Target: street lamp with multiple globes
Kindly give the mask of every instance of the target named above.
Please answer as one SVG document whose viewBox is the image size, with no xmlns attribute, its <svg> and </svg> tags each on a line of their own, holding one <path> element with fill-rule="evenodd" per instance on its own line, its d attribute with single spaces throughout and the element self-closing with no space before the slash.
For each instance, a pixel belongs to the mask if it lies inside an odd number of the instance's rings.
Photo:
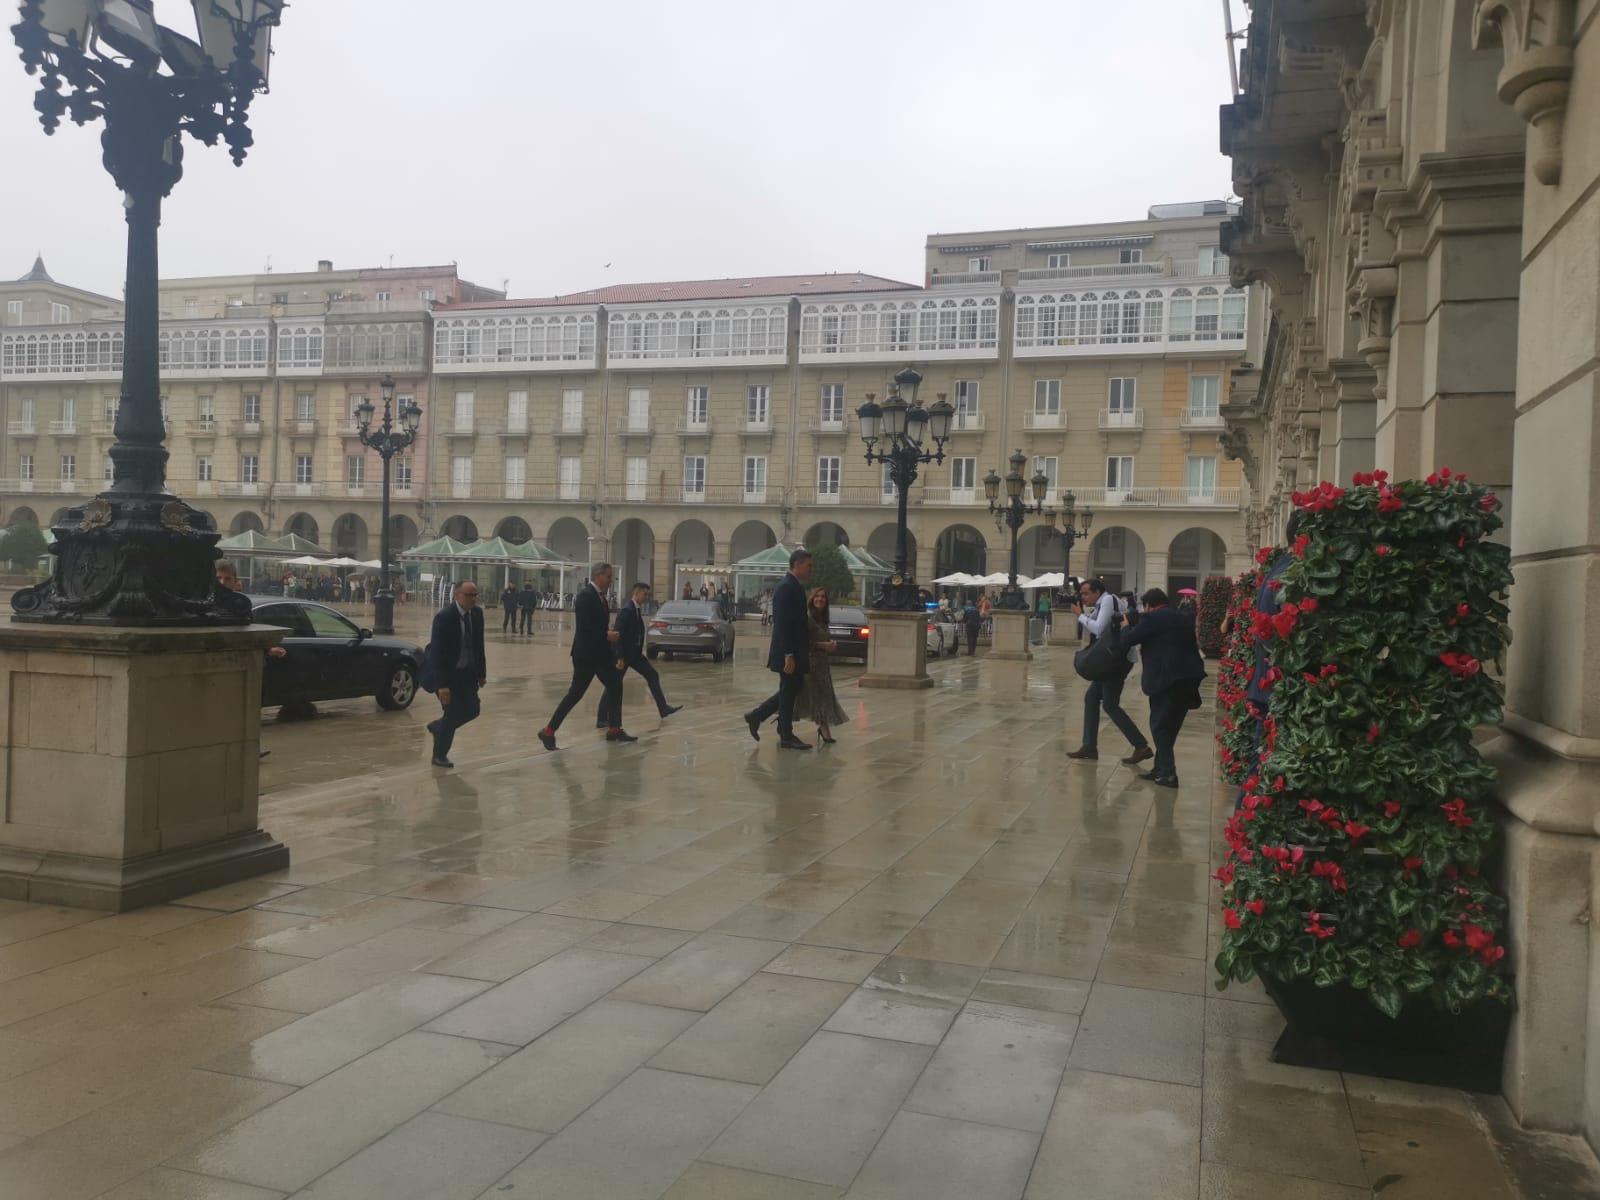
<svg viewBox="0 0 1600 1200">
<path fill-rule="evenodd" d="M 1070 490 L 1063 496 L 1059 516 L 1063 527 L 1056 529 L 1057 511 L 1043 507 L 1050 480 L 1038 469 L 1029 480 L 1021 474 L 1027 458 L 1020 449 L 1009 458 L 1010 470 L 1003 480 L 992 468 L 983 481 L 990 512 L 995 516 L 997 529 L 1010 528 L 1009 581 L 996 604 L 998 608 L 1015 611 L 1028 609 L 1027 602 L 1019 585 L 1019 532 L 1028 514 L 1043 514 L 1045 521 L 1045 532 L 1065 542 L 1066 570 L 1069 574 L 1071 550 L 1078 539 L 1087 537 L 1093 518 L 1093 509 L 1086 508 L 1080 513 L 1076 511 L 1076 498 Z M 1024 487 L 1031 489 L 1032 504 L 1024 500 Z M 1000 495 L 1002 481 L 1007 495 L 1002 502 Z"/>
<path fill-rule="evenodd" d="M 896 554 L 893 572 L 882 587 L 872 607 L 884 610 L 914 610 L 920 608 L 918 592 L 908 559 L 907 503 L 909 487 L 916 480 L 920 464 L 941 463 L 955 410 L 941 393 L 935 403 L 926 409 L 917 404 L 917 392 L 923 376 L 909 366 L 894 376 L 888 396 L 880 407 L 871 393 L 857 411 L 867 463 L 885 463 L 897 494 Z M 934 449 L 924 450 L 924 438 L 931 438 Z M 902 393 L 909 392 L 909 402 Z"/>
<path fill-rule="evenodd" d="M 245 623 L 250 612 L 247 598 L 216 586 L 213 575 L 218 535 L 197 511 L 166 490 L 164 428 L 160 407 L 158 241 L 161 202 L 181 177 L 184 132 L 209 146 L 225 140 L 237 165 L 252 142 L 246 114 L 254 94 L 266 90 L 271 37 L 286 0 L 193 0 L 199 42 L 155 23 L 152 0 L 22 0 L 13 35 L 27 72 L 42 77 L 34 103 L 47 134 L 54 132 L 64 115 L 80 125 L 102 117 L 103 163 L 122 192 L 128 229 L 121 395 L 111 449 L 113 484 L 57 526 L 51 579 L 16 592 L 11 603 L 20 620 L 121 625 L 195 625 Z"/>
<path fill-rule="evenodd" d="M 400 429 L 394 427 L 393 406 L 396 385 L 392 376 L 386 375 L 380 385 L 383 402 L 382 424 L 376 431 L 371 428 L 376 409 L 370 401 L 364 400 L 355 410 L 359 437 L 362 444 L 378 453 L 382 461 L 382 498 L 380 549 L 380 587 L 374 599 L 374 632 L 381 635 L 394 634 L 393 619 L 394 599 L 390 584 L 391 540 L 390 516 L 391 460 L 414 443 L 421 422 L 422 410 L 410 397 L 399 413 Z"/>
<path fill-rule="evenodd" d="M 1069 489 L 1062 498 L 1060 515 L 1061 529 L 1054 528 L 1053 514 L 1049 532 L 1064 542 L 1064 576 L 1071 576 L 1071 554 L 1076 542 L 1088 538 L 1094 515 L 1093 508 L 1085 507 L 1080 513 L 1076 509 L 1076 497 Z"/>
</svg>

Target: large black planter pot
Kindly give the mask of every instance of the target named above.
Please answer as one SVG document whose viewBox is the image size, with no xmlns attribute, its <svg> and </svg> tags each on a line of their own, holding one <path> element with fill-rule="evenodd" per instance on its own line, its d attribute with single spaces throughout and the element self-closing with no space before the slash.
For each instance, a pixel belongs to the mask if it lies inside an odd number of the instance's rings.
<svg viewBox="0 0 1600 1200">
<path fill-rule="evenodd" d="M 1308 980 L 1285 982 L 1262 976 L 1262 983 L 1288 1023 L 1274 1048 L 1271 1060 L 1285 1064 L 1333 1070 L 1486 1093 L 1500 1093 L 1504 1050 L 1512 1014 L 1509 1004 L 1485 998 L 1464 1006 L 1459 1014 L 1436 1010 L 1425 998 L 1417 998 L 1392 1020 L 1373 1006 L 1366 993 L 1343 983 L 1322 989 Z"/>
</svg>

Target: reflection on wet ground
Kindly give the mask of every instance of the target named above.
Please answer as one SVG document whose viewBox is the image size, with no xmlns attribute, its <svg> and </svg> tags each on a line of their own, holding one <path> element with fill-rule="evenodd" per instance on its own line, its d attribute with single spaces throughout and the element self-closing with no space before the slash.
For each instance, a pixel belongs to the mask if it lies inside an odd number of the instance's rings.
<svg viewBox="0 0 1600 1200">
<path fill-rule="evenodd" d="M 1043 651 L 1028 665 L 962 658 L 931 665 L 938 686 L 922 693 L 863 692 L 855 666 L 835 671 L 849 720 L 835 746 L 803 755 L 752 742 L 738 715 L 773 688 L 758 627 L 743 623 L 734 661 L 661 663 L 668 695 L 686 709 L 663 723 L 631 677 L 625 707 L 637 745 L 606 746 L 581 707 L 550 756 L 532 738 L 567 685 L 568 663 L 555 622 L 528 639 L 495 632 L 483 716 L 457 738 L 454 772 L 429 768 L 423 725 L 438 712 L 429 696 L 403 714 L 343 701 L 302 722 L 268 720 L 262 822 L 294 852 L 288 871 L 115 918 L 6 902 L 0 914 L 0 1195 L 32 1199 L 547 1196 L 697 1200 L 840 1197 L 1308 1200 L 1515 1196 L 1518 1178 L 1561 1179 L 1550 1195 L 1579 1196 L 1587 1184 L 1563 1143 L 1505 1136 L 1503 1106 L 1453 1093 L 1271 1064 L 1279 1017 L 1256 988 L 1212 991 L 1208 961 L 1217 934 L 1208 877 L 1223 796 L 1211 787 L 1210 709 L 1195 715 L 1180 747 L 1181 792 L 1137 782 L 1108 730 L 1099 764 L 1071 764 L 1082 700 L 1066 653 Z M 422 614 L 401 614 L 420 642 Z"/>
</svg>

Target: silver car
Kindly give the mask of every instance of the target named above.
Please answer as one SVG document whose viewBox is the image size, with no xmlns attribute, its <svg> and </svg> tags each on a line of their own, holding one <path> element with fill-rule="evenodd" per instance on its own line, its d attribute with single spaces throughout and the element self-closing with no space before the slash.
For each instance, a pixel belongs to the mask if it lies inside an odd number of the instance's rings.
<svg viewBox="0 0 1600 1200">
<path fill-rule="evenodd" d="M 713 662 L 720 662 L 734 653 L 735 629 L 733 623 L 724 617 L 717 604 L 709 601 L 678 600 L 665 603 L 648 622 L 645 634 L 646 655 L 652 660 L 663 654 L 670 661 L 676 653 L 709 654 Z"/>
</svg>

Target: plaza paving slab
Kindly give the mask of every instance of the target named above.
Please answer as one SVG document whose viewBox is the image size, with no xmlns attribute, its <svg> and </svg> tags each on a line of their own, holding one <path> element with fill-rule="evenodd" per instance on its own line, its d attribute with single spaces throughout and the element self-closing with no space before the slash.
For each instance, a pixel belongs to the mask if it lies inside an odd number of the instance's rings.
<svg viewBox="0 0 1600 1200">
<path fill-rule="evenodd" d="M 1271 1064 L 1280 1019 L 1258 988 L 1210 988 L 1218 919 L 1209 876 L 1229 795 L 1213 782 L 1210 704 L 1192 717 L 1179 748 L 1180 790 L 1155 789 L 1117 761 L 1121 739 L 1107 728 L 1098 764 L 1071 764 L 1083 697 L 1066 649 L 1040 649 L 1032 662 L 934 661 L 926 692 L 862 691 L 855 667 L 835 670 L 848 720 L 835 746 L 803 754 L 752 741 L 738 716 L 773 688 L 757 627 L 745 623 L 733 661 L 661 663 L 669 697 L 687 707 L 663 723 L 630 677 L 625 717 L 639 743 L 608 747 L 578 708 L 552 756 L 533 740 L 569 680 L 562 619 L 544 618 L 533 638 L 491 633 L 483 718 L 459 734 L 454 772 L 430 768 L 422 725 L 437 714 L 430 697 L 397 714 L 360 702 L 325 705 L 314 720 L 265 723 L 262 822 L 293 851 L 286 871 L 119 917 L 0 901 L 0 1196 L 7 1200 L 537 1197 L 729 1200 L 914 1197 L 918 1200 L 1410 1200 L 1595 1195 L 1585 1158 L 1569 1141 L 1518 1136 L 1497 1100 Z M 401 621 L 420 642 L 423 613 L 405 610 Z"/>
</svg>

